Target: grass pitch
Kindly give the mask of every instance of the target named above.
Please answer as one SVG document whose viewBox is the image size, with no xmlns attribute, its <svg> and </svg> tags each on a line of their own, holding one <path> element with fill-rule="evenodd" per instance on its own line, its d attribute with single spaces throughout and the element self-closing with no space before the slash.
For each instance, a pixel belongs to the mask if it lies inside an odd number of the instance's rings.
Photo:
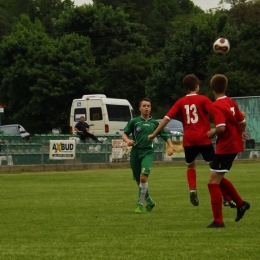
<svg viewBox="0 0 260 260">
<path fill-rule="evenodd" d="M 157 204 L 152 213 L 144 213 L 140 215 L 134 213 L 138 193 L 136 184 L 132 179 L 131 169 L 115 169 L 87 171 L 67 172 L 8 174 L 0 174 L 1 199 L 0 218 L 0 259 L 7 260 L 34 260 L 59 259 L 66 260 L 105 259 L 126 260 L 131 259 L 212 260 L 228 259 L 245 260 L 260 260 L 260 222 L 259 191 L 260 175 L 258 171 L 260 163 L 251 163 L 241 164 L 236 161 L 233 167 L 226 177 L 232 181 L 243 198 L 251 203 L 251 207 L 240 222 L 235 223 L 236 209 L 223 208 L 224 219 L 226 228 L 222 229 L 206 229 L 205 227 L 212 222 L 212 216 L 207 183 L 209 172 L 208 166 L 198 164 L 197 173 L 198 193 L 201 205 L 194 207 L 189 201 L 189 192 L 186 177 L 186 166 L 153 166 L 149 181 L 149 192 Z"/>
</svg>

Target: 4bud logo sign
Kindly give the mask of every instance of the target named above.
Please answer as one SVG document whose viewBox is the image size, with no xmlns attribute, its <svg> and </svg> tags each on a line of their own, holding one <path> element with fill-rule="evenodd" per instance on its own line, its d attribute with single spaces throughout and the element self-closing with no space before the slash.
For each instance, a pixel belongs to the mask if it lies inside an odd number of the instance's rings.
<svg viewBox="0 0 260 260">
<path fill-rule="evenodd" d="M 74 146 L 74 144 L 69 144 L 59 143 L 55 143 L 57 144 L 53 144 L 53 148 L 51 149 L 55 150 L 55 153 L 65 151 L 69 151 L 73 150 Z"/>
<path fill-rule="evenodd" d="M 75 151 L 76 145 L 75 140 L 51 140 L 50 143 L 50 159 L 74 159 L 75 157 Z"/>
</svg>

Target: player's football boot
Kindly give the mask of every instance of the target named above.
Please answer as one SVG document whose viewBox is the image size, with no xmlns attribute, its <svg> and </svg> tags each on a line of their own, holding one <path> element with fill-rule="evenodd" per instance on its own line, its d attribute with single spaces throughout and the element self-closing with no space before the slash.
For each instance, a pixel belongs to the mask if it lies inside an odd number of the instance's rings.
<svg viewBox="0 0 260 260">
<path fill-rule="evenodd" d="M 235 220 L 237 222 L 241 219 L 242 219 L 247 209 L 248 211 L 250 208 L 250 204 L 248 202 L 244 201 L 242 206 L 241 207 L 237 207 L 237 216 Z"/>
<path fill-rule="evenodd" d="M 236 208 L 236 203 L 232 200 L 225 200 L 224 199 L 223 204 L 225 207 Z"/>
<path fill-rule="evenodd" d="M 225 226 L 225 224 L 224 223 L 220 224 L 214 221 L 209 225 L 208 224 L 207 228 L 224 228 Z"/>
<path fill-rule="evenodd" d="M 198 198 L 196 189 L 191 189 L 190 192 L 190 201 L 194 206 L 198 206 L 199 204 L 199 199 Z"/>
<path fill-rule="evenodd" d="M 155 202 L 152 204 L 147 204 L 146 208 L 146 212 L 151 212 L 152 210 L 155 206 L 156 205 Z"/>
<path fill-rule="evenodd" d="M 135 210 L 135 213 L 140 213 L 138 214 L 142 213 L 142 205 L 141 204 L 137 204 L 137 206 Z"/>
</svg>

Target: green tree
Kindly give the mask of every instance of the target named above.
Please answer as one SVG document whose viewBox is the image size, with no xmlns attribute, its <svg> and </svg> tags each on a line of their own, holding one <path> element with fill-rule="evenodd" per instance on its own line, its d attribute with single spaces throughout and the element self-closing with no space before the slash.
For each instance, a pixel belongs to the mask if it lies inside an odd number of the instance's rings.
<svg viewBox="0 0 260 260">
<path fill-rule="evenodd" d="M 122 7 L 127 14 L 130 14 L 131 21 L 143 24 L 148 28 L 146 35 L 150 46 L 155 49 L 164 47 L 167 39 L 170 34 L 173 33 L 172 26 L 172 22 L 176 16 L 181 15 L 185 15 L 193 13 L 199 13 L 203 11 L 200 8 L 196 7 L 192 1 L 188 0 L 144 0 L 142 1 L 134 0 L 130 2 L 129 0 L 94 0 L 94 3 L 102 3 L 106 5 L 111 6 L 115 8 L 119 6 Z"/>
<path fill-rule="evenodd" d="M 125 55 L 121 55 L 109 61 L 104 77 L 105 93 L 109 96 L 114 97 L 118 97 L 128 99 L 133 106 L 136 111 L 138 110 L 139 101 L 143 98 L 147 96 L 145 85 L 146 78 L 151 74 L 151 60 L 142 53 L 138 51 L 132 52 Z"/>
<path fill-rule="evenodd" d="M 60 14 L 68 8 L 73 7 L 73 1 L 69 0 L 7 0 L 9 1 L 4 0 L 0 0 L 0 7 L 4 8 L 10 15 L 14 17 L 18 17 L 22 14 L 27 14 L 33 22 L 35 19 L 39 19 L 45 27 L 47 32 L 52 32 L 53 21 L 58 18 Z"/>
<path fill-rule="evenodd" d="M 3 36 L 4 36 L 10 33 L 12 29 L 12 25 L 15 23 L 16 19 L 13 17 L 0 5 L 0 41 L 2 40 Z"/>
<path fill-rule="evenodd" d="M 125 54 L 134 50 L 141 50 L 145 52 L 149 51 L 145 37 L 141 34 L 145 29 L 145 27 L 129 21 L 129 15 L 125 14 L 123 10 L 119 7 L 114 10 L 111 6 L 106 6 L 102 4 L 95 4 L 91 5 L 86 5 L 69 9 L 60 16 L 60 18 L 55 25 L 57 32 L 70 33 L 74 32 L 80 35 L 87 36 L 91 39 L 92 46 L 94 55 L 98 64 L 105 64 L 108 60 L 120 55 Z"/>
<path fill-rule="evenodd" d="M 260 14 L 260 0 L 256 0 L 254 1 L 236 1 L 230 10 L 231 11 L 226 12 L 228 16 L 228 26 L 225 26 L 224 35 L 231 41 L 231 49 L 229 53 L 225 55 L 215 55 L 209 56 L 207 71 L 207 82 L 214 73 L 223 73 L 229 78 L 229 85 L 226 93 L 230 96 L 241 96 L 260 95 L 259 87 L 260 77 L 259 78 L 260 64 L 259 40 L 260 34 L 259 16 Z"/>
<path fill-rule="evenodd" d="M 66 35 L 57 40 L 49 37 L 45 32 L 40 22 L 36 20 L 33 24 L 27 16 L 22 16 L 21 22 L 16 25 L 13 31 L 9 36 L 5 37 L 0 46 L 1 70 L 1 83 L 0 87 L 1 97 L 1 101 L 7 104 L 6 112 L 10 122 L 23 122 L 29 129 L 33 127 L 32 132 L 41 129 L 40 133 L 49 130 L 54 126 L 59 126 L 68 125 L 70 105 L 73 98 L 81 97 L 82 95 L 102 91 L 102 87 L 99 83 L 99 76 L 91 49 L 90 42 L 88 38 L 74 34 Z"/>
<path fill-rule="evenodd" d="M 217 32 L 220 28 L 219 21 L 222 20 L 221 15 L 216 16 L 216 14 L 210 13 L 202 14 L 196 16 L 178 31 L 168 40 L 162 56 L 153 63 L 153 73 L 147 80 L 147 88 L 150 92 L 150 96 L 158 103 L 162 100 L 164 100 L 164 106 L 169 107 L 172 103 L 185 94 L 183 87 L 182 81 L 185 75 L 192 73 L 195 74 L 203 81 L 207 76 L 208 56 L 212 55 L 212 45 L 216 37 Z M 201 93 L 208 93 L 208 90 L 204 90 L 203 83 L 202 81 L 201 87 Z M 223 29 L 226 25 L 221 25 Z"/>
</svg>

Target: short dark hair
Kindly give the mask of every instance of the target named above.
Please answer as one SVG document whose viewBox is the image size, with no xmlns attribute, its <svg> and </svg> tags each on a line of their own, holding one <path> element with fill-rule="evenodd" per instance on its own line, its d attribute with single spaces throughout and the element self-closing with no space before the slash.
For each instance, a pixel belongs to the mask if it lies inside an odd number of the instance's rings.
<svg viewBox="0 0 260 260">
<path fill-rule="evenodd" d="M 86 118 L 84 116 L 80 116 L 80 118 Z"/>
<path fill-rule="evenodd" d="M 139 108 L 144 100 L 145 101 L 150 102 L 151 105 L 151 100 L 148 98 L 143 98 L 139 103 Z"/>
<path fill-rule="evenodd" d="M 222 74 L 217 74 L 212 77 L 210 82 L 210 86 L 213 91 L 217 93 L 225 93 L 225 91 L 227 87 L 228 83 L 228 79 Z"/>
<path fill-rule="evenodd" d="M 185 76 L 183 80 L 183 84 L 186 90 L 189 91 L 194 91 L 197 85 L 199 85 L 199 79 L 193 74 L 189 74 Z"/>
</svg>

